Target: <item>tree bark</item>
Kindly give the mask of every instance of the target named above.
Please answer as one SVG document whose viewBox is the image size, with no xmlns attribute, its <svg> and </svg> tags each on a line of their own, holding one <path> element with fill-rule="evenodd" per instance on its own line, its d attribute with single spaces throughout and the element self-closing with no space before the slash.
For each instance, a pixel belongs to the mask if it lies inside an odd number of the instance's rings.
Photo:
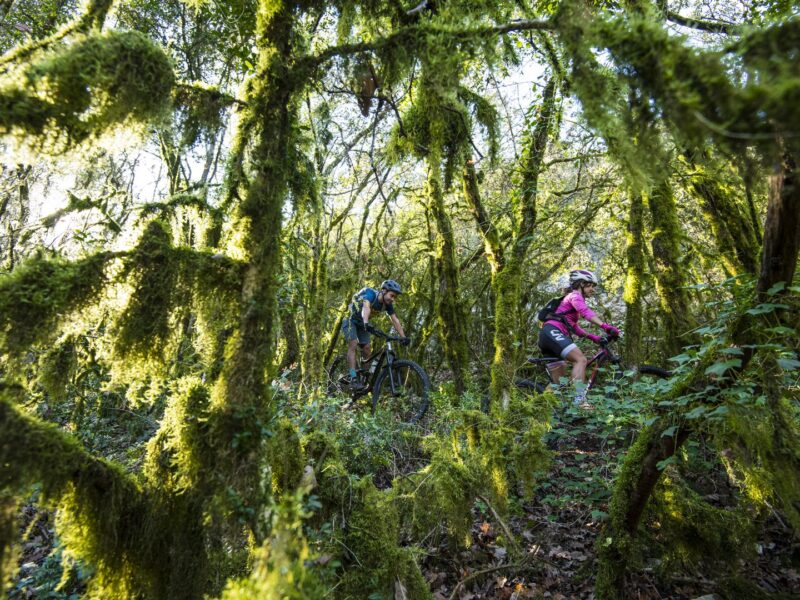
<svg viewBox="0 0 800 600">
<path fill-rule="evenodd" d="M 644 217 L 644 204 L 641 194 L 633 194 L 630 200 L 626 254 L 627 262 L 626 276 L 623 297 L 626 304 L 625 324 L 624 329 L 625 358 L 631 364 L 639 364 L 642 359 L 641 343 L 642 339 L 643 309 L 642 305 L 643 281 L 645 274 Z"/>
<path fill-rule="evenodd" d="M 679 223 L 675 201 L 669 181 L 664 180 L 655 186 L 649 195 L 648 202 L 652 219 L 651 244 L 657 293 L 659 297 L 665 337 L 661 346 L 668 357 L 680 353 L 683 346 L 691 342 L 691 337 L 687 334 L 697 325 L 690 308 L 690 299 L 686 289 L 687 279 L 683 264 L 683 256 L 680 242 L 683 234 Z"/>
<path fill-rule="evenodd" d="M 427 192 L 429 205 L 436 231 L 435 249 L 436 267 L 438 278 L 438 292 L 437 313 L 444 352 L 453 375 L 456 395 L 460 397 L 466 389 L 466 379 L 469 361 L 469 353 L 466 328 L 466 316 L 460 296 L 458 265 L 455 256 L 455 241 L 451 222 L 444 204 L 444 193 L 442 184 L 441 161 L 437 153 L 432 153 L 429 159 L 428 187 Z"/>
</svg>

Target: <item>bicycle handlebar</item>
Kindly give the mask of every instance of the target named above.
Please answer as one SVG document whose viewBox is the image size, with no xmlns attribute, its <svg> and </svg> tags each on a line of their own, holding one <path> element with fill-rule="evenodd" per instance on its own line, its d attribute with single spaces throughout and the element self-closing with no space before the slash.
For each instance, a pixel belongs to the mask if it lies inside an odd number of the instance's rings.
<svg viewBox="0 0 800 600">
<path fill-rule="evenodd" d="M 397 336 L 393 336 L 386 333 L 378 329 L 373 326 L 371 329 L 370 333 L 377 336 L 385 339 L 388 341 L 400 341 L 404 338 Z"/>
</svg>

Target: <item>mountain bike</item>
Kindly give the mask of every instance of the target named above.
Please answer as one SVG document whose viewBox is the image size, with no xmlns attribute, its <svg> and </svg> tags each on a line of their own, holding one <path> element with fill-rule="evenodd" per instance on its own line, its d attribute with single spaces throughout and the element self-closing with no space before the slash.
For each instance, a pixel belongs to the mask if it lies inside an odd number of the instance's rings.
<svg viewBox="0 0 800 600">
<path fill-rule="evenodd" d="M 357 387 L 353 387 L 349 379 L 349 369 L 345 355 L 336 356 L 328 372 L 328 395 L 339 393 L 351 397 L 353 403 L 360 398 L 370 395 L 373 414 L 378 406 L 385 407 L 393 413 L 398 420 L 410 423 L 417 423 L 425 414 L 429 405 L 430 380 L 424 369 L 414 361 L 403 359 L 398 359 L 393 347 L 393 342 L 399 342 L 402 338 L 389 335 L 377 329 L 372 329 L 373 335 L 386 340 L 386 345 L 366 359 L 362 359 L 357 370 Z"/>
<path fill-rule="evenodd" d="M 592 368 L 587 380 L 586 389 L 587 394 L 595 385 L 602 370 L 609 372 L 611 381 L 619 385 L 626 376 L 634 380 L 643 375 L 664 379 L 671 377 L 673 372 L 662 368 L 650 365 L 624 366 L 619 356 L 615 354 L 610 346 L 618 337 L 603 336 L 600 343 L 600 347 L 596 354 L 588 361 L 587 369 Z M 552 382 L 549 369 L 565 362 L 562 358 L 543 357 L 539 358 L 527 358 L 526 366 L 539 367 L 539 377 L 515 379 L 515 386 L 526 391 L 540 393 L 544 391 Z"/>
</svg>

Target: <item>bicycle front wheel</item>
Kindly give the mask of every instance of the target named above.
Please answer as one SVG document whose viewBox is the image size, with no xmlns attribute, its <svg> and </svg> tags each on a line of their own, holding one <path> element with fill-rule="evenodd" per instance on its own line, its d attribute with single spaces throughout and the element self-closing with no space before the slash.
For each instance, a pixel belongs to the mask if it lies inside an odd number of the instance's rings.
<svg viewBox="0 0 800 600">
<path fill-rule="evenodd" d="M 390 368 L 388 364 L 380 373 L 376 380 L 373 395 L 373 412 L 380 406 L 390 410 L 399 421 L 414 423 L 422 419 L 428 409 L 430 384 L 428 376 L 421 366 L 410 360 L 401 359 L 393 362 Z"/>
</svg>

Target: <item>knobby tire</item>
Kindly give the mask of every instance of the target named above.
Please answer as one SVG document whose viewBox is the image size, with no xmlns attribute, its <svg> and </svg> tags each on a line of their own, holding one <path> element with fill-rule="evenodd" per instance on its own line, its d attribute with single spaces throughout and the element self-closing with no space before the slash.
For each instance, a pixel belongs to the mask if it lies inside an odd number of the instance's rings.
<svg viewBox="0 0 800 600">
<path fill-rule="evenodd" d="M 430 382 L 427 374 L 421 366 L 410 360 L 401 359 L 393 361 L 392 370 L 397 379 L 396 388 L 397 396 L 392 396 L 388 365 L 382 369 L 375 383 L 373 395 L 373 414 L 379 404 L 390 404 L 386 407 L 400 420 L 409 423 L 415 423 L 423 418 L 429 406 L 429 398 Z"/>
</svg>

